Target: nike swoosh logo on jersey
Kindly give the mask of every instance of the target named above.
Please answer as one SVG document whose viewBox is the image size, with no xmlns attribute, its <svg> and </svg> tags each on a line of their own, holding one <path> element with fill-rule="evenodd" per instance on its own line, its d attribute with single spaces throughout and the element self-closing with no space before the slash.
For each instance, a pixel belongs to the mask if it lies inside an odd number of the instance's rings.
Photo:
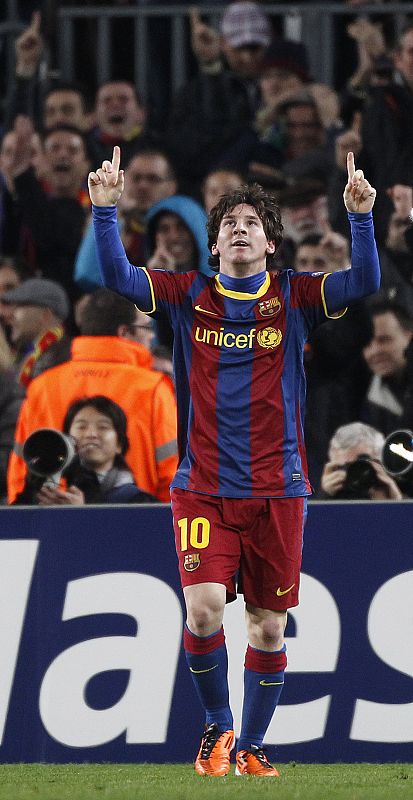
<svg viewBox="0 0 413 800">
<path fill-rule="evenodd" d="M 265 680 L 261 680 L 259 683 L 259 685 L 266 686 L 283 685 L 284 683 L 284 681 L 278 682 L 266 682 Z"/>
<path fill-rule="evenodd" d="M 295 583 L 292 584 L 292 585 L 285 590 L 281 590 L 281 587 L 278 587 L 276 591 L 276 595 L 279 597 L 283 596 L 289 592 L 294 587 Z"/>
<path fill-rule="evenodd" d="M 213 312 L 207 310 L 202 308 L 200 305 L 196 305 L 195 308 L 196 311 L 201 311 L 199 312 L 205 313 L 210 315 L 219 316 L 217 313 Z"/>
<path fill-rule="evenodd" d="M 218 663 L 210 668 L 199 670 L 194 669 L 191 667 L 190 666 L 190 671 L 195 674 L 199 674 L 206 673 L 213 670 L 218 667 Z"/>
</svg>

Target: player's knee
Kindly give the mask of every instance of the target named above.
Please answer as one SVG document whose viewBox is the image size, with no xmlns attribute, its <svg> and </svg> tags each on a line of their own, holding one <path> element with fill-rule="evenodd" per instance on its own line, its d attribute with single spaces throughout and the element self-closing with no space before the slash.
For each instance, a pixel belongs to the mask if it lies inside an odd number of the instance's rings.
<svg viewBox="0 0 413 800">
<path fill-rule="evenodd" d="M 252 646 L 267 650 L 277 650 L 281 648 L 284 642 L 285 618 L 282 614 L 261 619 L 253 628 L 250 632 L 250 639 Z"/>
<path fill-rule="evenodd" d="M 187 624 L 192 633 L 199 636 L 207 636 L 216 631 L 220 628 L 222 623 L 223 609 L 220 603 L 212 601 L 207 604 L 201 604 L 196 602 L 187 604 Z"/>
</svg>

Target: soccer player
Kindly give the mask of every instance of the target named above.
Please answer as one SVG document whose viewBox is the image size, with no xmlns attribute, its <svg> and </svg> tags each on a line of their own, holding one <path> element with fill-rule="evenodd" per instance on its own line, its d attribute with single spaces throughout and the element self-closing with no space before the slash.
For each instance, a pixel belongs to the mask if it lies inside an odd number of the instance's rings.
<svg viewBox="0 0 413 800">
<path fill-rule="evenodd" d="M 116 204 L 124 188 L 119 147 L 114 147 L 113 158 L 88 176 L 102 276 L 105 285 L 136 303 L 145 313 L 168 317 L 174 331 L 174 364 L 178 406 L 179 466 L 171 487 L 172 508 L 179 567 L 187 611 L 184 644 L 188 665 L 206 715 L 206 724 L 195 766 L 200 775 L 224 776 L 230 770 L 230 752 L 234 743 L 233 719 L 229 703 L 226 648 L 222 621 L 226 601 L 235 599 L 237 589 L 244 594 L 248 643 L 245 660 L 242 722 L 236 757 L 236 774 L 278 777 L 278 772 L 269 762 L 261 745 L 281 695 L 287 661 L 284 633 L 288 608 L 298 604 L 303 529 L 309 485 L 303 436 L 305 383 L 303 361 L 304 342 L 314 326 L 379 288 L 380 273 L 371 213 L 376 193 L 360 171 L 355 169 L 353 154 L 348 154 L 348 181 L 343 194 L 352 230 L 352 269 L 330 274 L 297 274 L 290 270 L 268 272 L 283 235 L 280 212 L 272 197 L 257 186 L 243 187 L 223 196 L 208 215 L 208 242 L 218 274 L 212 278 L 195 271 L 184 274 L 138 268 L 129 263 L 117 231 Z"/>
</svg>

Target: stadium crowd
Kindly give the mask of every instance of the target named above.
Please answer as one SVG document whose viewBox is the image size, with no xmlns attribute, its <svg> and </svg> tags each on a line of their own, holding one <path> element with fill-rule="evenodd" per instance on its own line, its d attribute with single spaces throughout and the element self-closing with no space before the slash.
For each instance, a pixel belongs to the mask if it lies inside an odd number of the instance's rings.
<svg viewBox="0 0 413 800">
<path fill-rule="evenodd" d="M 169 326 L 155 322 L 127 300 L 101 287 L 86 176 L 120 144 L 126 184 L 117 212 L 122 240 L 131 263 L 179 272 L 198 270 L 209 275 L 206 217 L 221 195 L 243 184 L 257 182 L 273 193 L 283 215 L 284 237 L 275 268 L 317 273 L 349 269 L 349 226 L 342 200 L 346 177 L 346 155 L 351 150 L 377 192 L 374 219 L 382 272 L 381 291 L 335 319 L 329 319 L 312 334 L 306 349 L 307 394 L 306 437 L 310 476 L 317 497 L 366 497 L 372 499 L 401 499 L 409 495 L 408 483 L 387 476 L 379 461 L 384 438 L 397 428 L 412 428 L 413 358 L 413 19 L 392 42 L 381 24 L 363 13 L 363 0 L 347 0 L 356 12 L 342 33 L 343 45 L 356 53 L 353 73 L 340 88 L 314 82 L 305 45 L 284 39 L 257 2 L 237 2 L 227 5 L 217 31 L 203 18 L 201 2 L 191 13 L 191 44 L 196 67 L 190 80 L 171 98 L 166 114 L 145 106 L 132 82 L 118 75 L 96 88 L 68 83 L 64 77 L 42 82 L 40 66 L 46 42 L 38 3 L 24 3 L 23 19 L 30 19 L 15 41 L 15 70 L 3 107 L 0 171 L 0 501 L 52 503 L 106 502 L 96 486 L 91 496 L 70 484 L 54 495 L 46 489 L 30 490 L 23 450 L 25 440 L 35 430 L 46 426 L 70 433 L 78 415 L 106 418 L 106 425 L 92 427 L 90 448 L 102 449 L 102 438 L 112 424 L 114 453 L 103 471 L 91 466 L 101 485 L 116 463 L 132 489 L 123 502 L 169 501 L 168 487 L 177 467 L 176 404 L 172 371 L 172 335 Z M 374 464 L 370 484 L 353 493 L 344 491 L 347 465 L 363 456 Z M 89 406 L 75 404 L 93 397 Z"/>
</svg>

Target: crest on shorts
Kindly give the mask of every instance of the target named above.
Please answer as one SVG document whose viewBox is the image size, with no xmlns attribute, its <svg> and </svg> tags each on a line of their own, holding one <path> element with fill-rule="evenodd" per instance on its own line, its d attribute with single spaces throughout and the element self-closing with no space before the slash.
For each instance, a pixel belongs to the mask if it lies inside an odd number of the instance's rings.
<svg viewBox="0 0 413 800">
<path fill-rule="evenodd" d="M 187 572 L 191 572 L 196 570 L 200 566 L 201 562 L 199 553 L 192 553 L 185 555 L 184 560 L 184 565 L 183 563 L 184 568 Z"/>
<path fill-rule="evenodd" d="M 266 317 L 273 316 L 278 313 L 281 309 L 281 303 L 277 295 L 267 300 L 258 303 L 258 310 L 261 316 Z"/>
</svg>

